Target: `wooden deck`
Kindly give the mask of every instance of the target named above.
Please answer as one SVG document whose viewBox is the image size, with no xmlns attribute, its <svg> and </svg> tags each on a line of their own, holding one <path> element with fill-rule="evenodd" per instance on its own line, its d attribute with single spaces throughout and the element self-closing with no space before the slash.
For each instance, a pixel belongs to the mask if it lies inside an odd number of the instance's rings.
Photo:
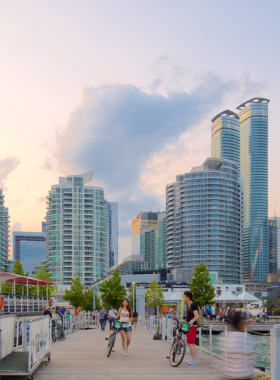
<svg viewBox="0 0 280 380">
<path fill-rule="evenodd" d="M 44 362 L 34 374 L 34 380 L 64 380 L 68 379 L 97 380 L 103 380 L 107 379 L 118 380 L 168 380 L 205 379 L 210 380 L 219 378 L 217 369 L 209 365 L 209 356 L 203 353 L 205 361 L 201 360 L 197 365 L 193 366 L 187 365 L 186 360 L 190 358 L 187 354 L 184 361 L 179 367 L 175 368 L 171 367 L 166 357 L 169 353 L 170 347 L 170 343 L 152 340 L 152 335 L 144 330 L 140 330 L 133 331 L 131 344 L 128 357 L 124 357 L 119 335 L 117 338 L 114 352 L 108 359 L 105 354 L 107 345 L 105 338 L 109 336 L 108 325 L 104 333 L 98 329 L 79 331 L 73 334 L 68 335 L 65 341 L 56 343 L 52 345 L 52 360 L 47 364 Z"/>
</svg>

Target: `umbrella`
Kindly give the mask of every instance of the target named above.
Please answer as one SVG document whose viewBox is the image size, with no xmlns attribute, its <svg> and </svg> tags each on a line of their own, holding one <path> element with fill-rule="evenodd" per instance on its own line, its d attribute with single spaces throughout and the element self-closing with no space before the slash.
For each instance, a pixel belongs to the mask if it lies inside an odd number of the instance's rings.
<svg viewBox="0 0 280 380">
<path fill-rule="evenodd" d="M 261 300 L 257 298 L 251 294 L 245 291 L 239 295 L 238 298 L 243 301 L 259 301 Z"/>
</svg>

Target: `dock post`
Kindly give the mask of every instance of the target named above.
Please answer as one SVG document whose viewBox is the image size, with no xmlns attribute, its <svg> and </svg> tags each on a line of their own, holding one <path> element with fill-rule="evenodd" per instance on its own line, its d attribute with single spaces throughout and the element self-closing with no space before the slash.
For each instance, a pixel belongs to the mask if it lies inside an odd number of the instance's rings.
<svg viewBox="0 0 280 380">
<path fill-rule="evenodd" d="M 153 319 L 154 318 L 150 317 L 150 333 L 152 333 L 153 323 Z"/>
<path fill-rule="evenodd" d="M 24 318 L 22 320 L 22 331 L 23 347 L 23 351 L 27 352 L 27 320 L 28 319 Z"/>
<path fill-rule="evenodd" d="M 202 339 L 202 329 L 200 326 L 199 331 L 199 357 L 201 360 L 201 353 Z"/>
<path fill-rule="evenodd" d="M 272 337 L 272 351 L 271 355 L 273 355 L 271 372 L 272 374 L 272 380 L 276 380 L 279 379 L 280 367 L 279 354 L 280 356 L 280 325 L 278 324 L 276 325 L 275 325 L 272 331 L 273 336 Z"/>
<path fill-rule="evenodd" d="M 165 340 L 166 336 L 166 320 L 164 317 L 162 320 L 162 340 Z"/>
<path fill-rule="evenodd" d="M 212 326 L 210 322 L 209 329 L 209 340 L 210 356 L 210 365 L 212 365 Z"/>
</svg>

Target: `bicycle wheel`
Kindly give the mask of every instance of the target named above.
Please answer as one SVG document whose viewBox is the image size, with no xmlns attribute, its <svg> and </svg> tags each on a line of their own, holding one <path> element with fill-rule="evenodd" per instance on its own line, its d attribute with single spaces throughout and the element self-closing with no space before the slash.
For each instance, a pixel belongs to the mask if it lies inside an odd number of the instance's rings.
<svg viewBox="0 0 280 380">
<path fill-rule="evenodd" d="M 53 328 L 52 330 L 52 339 L 55 344 L 56 341 L 55 331 Z"/>
<path fill-rule="evenodd" d="M 111 353 L 115 343 L 116 335 L 117 334 L 111 334 L 108 340 L 107 352 L 106 353 L 107 357 L 109 357 Z"/>
<path fill-rule="evenodd" d="M 57 332 L 57 339 L 61 341 L 65 339 L 65 334 L 62 328 L 60 327 L 58 327 Z"/>
<path fill-rule="evenodd" d="M 181 337 L 175 337 L 175 338 L 171 347 L 169 359 L 170 360 L 170 364 L 174 367 L 176 367 L 180 365 L 184 358 L 186 349 L 186 344 Z"/>
</svg>

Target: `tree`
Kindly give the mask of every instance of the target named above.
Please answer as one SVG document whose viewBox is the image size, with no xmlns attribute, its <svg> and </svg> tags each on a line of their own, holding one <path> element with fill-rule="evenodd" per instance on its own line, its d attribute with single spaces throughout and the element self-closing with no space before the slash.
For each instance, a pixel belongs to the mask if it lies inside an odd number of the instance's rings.
<svg viewBox="0 0 280 380">
<path fill-rule="evenodd" d="M 82 306 L 84 307 L 86 311 L 93 311 L 93 294 L 95 297 L 95 310 L 100 310 L 100 300 L 96 293 L 94 293 L 90 288 L 89 293 L 89 298 L 88 302 L 84 305 Z"/>
<path fill-rule="evenodd" d="M 84 292 L 84 285 L 80 283 L 79 279 L 77 276 L 76 278 L 71 280 L 71 289 L 69 290 L 65 290 L 65 294 L 62 298 L 67 301 L 74 307 L 77 309 L 79 307 L 85 307 L 85 306 L 89 300 L 90 295 L 90 291 L 88 291 Z"/>
<path fill-rule="evenodd" d="M 215 297 L 215 288 L 212 286 L 209 273 L 210 272 L 205 264 L 201 263 L 196 267 L 194 269 L 194 275 L 189 287 L 193 295 L 193 300 L 200 308 L 208 304 L 212 304 Z"/>
<path fill-rule="evenodd" d="M 136 291 L 137 285 L 135 284 L 134 286 L 132 285 L 129 290 L 128 295 L 128 297 L 126 298 L 128 298 L 132 308 L 133 306 L 133 287 L 134 289 L 134 308 L 136 308 Z"/>
<path fill-rule="evenodd" d="M 28 272 L 26 273 L 24 273 L 22 263 L 18 260 L 16 260 L 13 265 L 13 273 L 16 274 L 23 276 L 28 276 Z M 13 286 L 12 284 L 2 284 L 2 293 L 6 294 L 10 294 L 14 293 Z M 16 285 L 15 288 L 15 294 L 21 295 L 23 293 L 25 296 L 27 293 L 26 286 L 18 285 Z"/>
<path fill-rule="evenodd" d="M 164 303 L 165 302 L 164 295 L 162 289 L 157 282 L 154 277 L 150 284 L 148 289 L 145 294 L 146 298 L 146 305 L 154 307 L 154 312 L 156 312 L 156 308 L 161 307 Z"/>
<path fill-rule="evenodd" d="M 119 272 L 118 268 L 116 268 L 111 277 L 106 280 L 102 283 L 100 287 L 100 291 L 102 294 L 101 299 L 102 297 L 102 305 L 108 310 L 111 305 L 117 310 L 120 306 L 123 299 L 126 298 L 126 291 L 125 287 L 121 284 L 121 276 Z"/>
<path fill-rule="evenodd" d="M 35 278 L 46 281 L 50 281 L 51 283 L 51 278 L 50 273 L 46 271 L 46 266 L 45 263 L 42 267 L 41 265 L 38 271 L 34 271 L 36 272 L 36 276 Z M 39 296 L 47 297 L 47 287 L 44 285 L 39 285 Z M 55 289 L 55 287 L 51 285 L 48 285 L 48 297 L 52 297 Z M 29 292 L 30 295 L 37 296 L 37 286 L 32 286 L 32 287 Z"/>
</svg>

